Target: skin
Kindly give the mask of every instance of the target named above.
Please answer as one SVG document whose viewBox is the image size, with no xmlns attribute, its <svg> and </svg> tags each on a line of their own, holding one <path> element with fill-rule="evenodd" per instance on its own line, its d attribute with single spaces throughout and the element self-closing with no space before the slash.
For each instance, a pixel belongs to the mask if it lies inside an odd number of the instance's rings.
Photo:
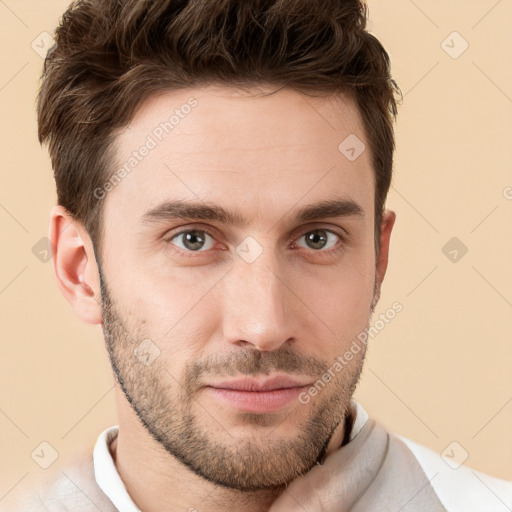
<svg viewBox="0 0 512 512">
<path fill-rule="evenodd" d="M 145 101 L 128 127 L 116 136 L 114 151 L 116 165 L 121 166 L 162 120 L 194 96 L 198 105 L 103 199 L 105 243 L 98 267 L 88 232 L 60 206 L 52 208 L 49 235 L 55 247 L 53 262 L 59 288 L 82 321 L 101 326 L 117 384 L 115 389 L 120 431 L 111 448 L 116 466 L 132 499 L 144 512 L 193 510 L 213 512 L 224 510 L 266 511 L 288 484 L 341 446 L 344 434 L 344 419 L 363 365 L 364 349 L 307 405 L 294 400 L 275 412 L 243 412 L 211 395 L 205 385 L 246 376 L 288 375 L 312 385 L 349 347 L 353 339 L 368 326 L 387 267 L 389 242 L 396 214 L 386 209 L 382 221 L 378 259 L 374 247 L 374 180 L 370 151 L 356 105 L 346 96 L 315 98 L 285 89 L 265 97 L 255 89 L 250 94 L 218 86 L 167 92 Z M 214 202 L 228 210 L 238 209 L 248 220 L 244 227 L 210 220 L 180 219 L 141 223 L 144 212 L 169 198 Z M 298 224 L 292 217 L 297 209 L 334 196 L 355 201 L 365 213 Z M 337 148 L 349 134 L 356 134 L 367 148 L 355 161 L 349 161 Z M 160 355 L 146 366 L 134 354 L 141 341 L 149 339 Z M 236 250 L 249 235 L 263 252 L 249 264 Z M 203 244 L 192 245 L 176 233 L 185 230 L 202 230 Z M 307 242 L 311 233 L 326 237 L 324 247 Z"/>
</svg>

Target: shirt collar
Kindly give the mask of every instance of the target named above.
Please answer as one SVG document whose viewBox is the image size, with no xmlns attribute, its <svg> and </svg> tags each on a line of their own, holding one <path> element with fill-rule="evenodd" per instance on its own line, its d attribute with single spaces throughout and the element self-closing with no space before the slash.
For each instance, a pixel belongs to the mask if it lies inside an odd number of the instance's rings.
<svg viewBox="0 0 512 512">
<path fill-rule="evenodd" d="M 118 436 L 119 426 L 115 425 L 103 431 L 98 438 L 93 451 L 94 472 L 96 481 L 98 485 L 119 511 L 124 512 L 141 512 L 130 497 L 118 472 L 113 459 L 109 448 L 110 443 Z"/>
<path fill-rule="evenodd" d="M 109 448 L 110 443 L 118 436 L 119 426 L 115 425 L 103 431 L 99 436 L 96 442 L 93 453 L 94 469 L 95 478 L 98 485 L 119 511 L 124 512 L 141 512 L 129 495 L 116 467 Z M 352 427 L 349 438 L 349 442 L 353 440 L 361 430 L 368 420 L 369 416 L 365 410 L 359 403 L 352 399 L 351 402 L 351 413 L 353 417 Z"/>
</svg>

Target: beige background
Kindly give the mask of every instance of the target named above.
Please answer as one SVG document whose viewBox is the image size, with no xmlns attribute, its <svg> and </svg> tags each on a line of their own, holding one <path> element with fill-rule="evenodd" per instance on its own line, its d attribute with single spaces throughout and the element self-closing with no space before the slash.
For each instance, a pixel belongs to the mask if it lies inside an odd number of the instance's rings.
<svg viewBox="0 0 512 512">
<path fill-rule="evenodd" d="M 356 397 L 370 414 L 392 430 L 440 452 L 456 440 L 456 456 L 468 451 L 467 465 L 503 478 L 512 479 L 512 264 L 512 67 L 511 0 L 373 0 L 369 3 L 373 30 L 390 53 L 393 73 L 404 94 L 397 126 L 396 174 L 387 205 L 397 212 L 389 269 L 375 318 L 397 300 L 405 309 L 371 341 L 366 367 Z M 0 48 L 1 170 L 0 217 L 3 247 L 0 275 L 1 337 L 0 378 L 0 500 L 28 476 L 37 477 L 45 472 L 31 459 L 31 453 L 45 440 L 61 455 L 51 468 L 57 468 L 78 450 L 91 448 L 101 430 L 116 423 L 111 374 L 100 330 L 80 322 L 57 289 L 50 262 L 42 263 L 31 250 L 47 233 L 48 213 L 56 198 L 49 158 L 37 143 L 34 101 L 43 60 L 30 46 L 43 30 L 51 33 L 68 0 L 0 0 Z M 470 46 L 455 60 L 442 48 L 442 42 L 456 30 Z M 441 250 L 454 235 L 469 249 L 457 262 L 451 262 Z M 444 46 L 453 54 L 462 48 L 459 36 L 450 36 Z"/>
</svg>

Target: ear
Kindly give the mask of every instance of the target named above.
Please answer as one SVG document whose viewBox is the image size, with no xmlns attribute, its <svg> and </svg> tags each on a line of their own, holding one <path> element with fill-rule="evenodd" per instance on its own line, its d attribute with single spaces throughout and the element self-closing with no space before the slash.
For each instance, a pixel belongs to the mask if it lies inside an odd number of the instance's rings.
<svg viewBox="0 0 512 512">
<path fill-rule="evenodd" d="M 377 274 L 376 278 L 377 282 L 376 285 L 379 291 L 387 269 L 388 263 L 389 250 L 391 233 L 396 219 L 396 215 L 394 211 L 389 210 L 385 210 L 382 215 L 380 235 L 380 249 L 376 264 L 376 268 Z"/>
<path fill-rule="evenodd" d="M 72 306 L 77 316 L 85 322 L 92 324 L 102 324 L 99 275 L 91 239 L 81 223 L 74 220 L 64 207 L 57 205 L 51 209 L 48 236 L 53 252 L 53 263 L 54 271 L 60 291 Z"/>
</svg>

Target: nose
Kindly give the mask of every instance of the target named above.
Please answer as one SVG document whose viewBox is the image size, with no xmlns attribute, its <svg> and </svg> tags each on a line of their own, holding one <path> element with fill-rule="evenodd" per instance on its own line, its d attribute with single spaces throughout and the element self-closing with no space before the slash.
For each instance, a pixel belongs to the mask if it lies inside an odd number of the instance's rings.
<svg viewBox="0 0 512 512">
<path fill-rule="evenodd" d="M 300 302 L 289 287 L 284 276 L 277 269 L 276 265 L 268 266 L 268 259 L 249 264 L 242 262 L 226 279 L 223 292 L 224 302 L 224 319 L 223 323 L 224 337 L 229 343 L 246 348 L 257 349 L 261 351 L 272 351 L 292 342 L 296 339 Z"/>
</svg>

